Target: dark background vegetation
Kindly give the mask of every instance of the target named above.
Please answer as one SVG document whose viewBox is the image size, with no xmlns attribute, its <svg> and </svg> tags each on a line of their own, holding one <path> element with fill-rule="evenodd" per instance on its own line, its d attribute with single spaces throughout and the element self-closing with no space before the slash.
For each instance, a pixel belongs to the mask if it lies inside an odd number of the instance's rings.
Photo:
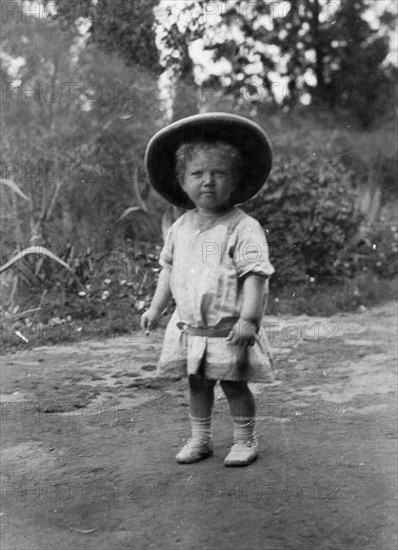
<svg viewBox="0 0 398 550">
<path fill-rule="evenodd" d="M 394 3 L 384 2 L 384 10 L 374 10 L 381 3 L 364 0 L 289 0 L 282 16 L 276 17 L 272 2 L 223 2 L 180 2 L 179 18 L 172 17 L 173 6 L 160 0 L 92 1 L 91 0 L 43 2 L 43 12 L 26 13 L 17 1 L 3 13 L 2 117 L 1 234 L 3 268 L 22 249 L 43 246 L 67 264 L 69 271 L 42 253 L 28 254 L 2 271 L 2 332 L 32 332 L 45 326 L 93 327 L 97 334 L 137 329 L 138 315 L 150 302 L 159 269 L 158 258 L 164 232 L 180 212 L 166 204 L 147 184 L 143 162 L 145 147 L 153 133 L 170 121 L 199 112 L 218 110 L 245 115 L 260 123 L 270 134 L 276 155 L 269 184 L 244 208 L 258 218 L 267 233 L 276 274 L 271 281 L 270 312 L 325 314 L 364 307 L 395 296 L 398 244 L 396 210 L 396 66 L 388 61 L 389 38 L 395 27 Z M 200 85 L 195 72 L 198 68 L 190 47 L 198 40 L 228 69 L 212 74 L 212 67 Z M 167 73 L 171 86 L 172 110 L 168 111 L 159 95 L 159 77 Z M 275 93 L 278 83 L 273 75 L 288 78 L 281 97 Z M 373 22 L 368 22 L 369 7 Z"/>
</svg>

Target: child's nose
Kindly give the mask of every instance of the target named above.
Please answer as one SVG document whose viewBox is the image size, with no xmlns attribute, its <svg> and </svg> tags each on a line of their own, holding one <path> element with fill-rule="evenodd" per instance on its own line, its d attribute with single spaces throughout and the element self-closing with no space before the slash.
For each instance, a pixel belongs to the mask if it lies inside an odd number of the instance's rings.
<svg viewBox="0 0 398 550">
<path fill-rule="evenodd" d="M 205 171 L 204 173 L 203 182 L 206 186 L 207 185 L 211 183 L 212 183 L 213 179 L 213 173 L 209 171 Z"/>
</svg>

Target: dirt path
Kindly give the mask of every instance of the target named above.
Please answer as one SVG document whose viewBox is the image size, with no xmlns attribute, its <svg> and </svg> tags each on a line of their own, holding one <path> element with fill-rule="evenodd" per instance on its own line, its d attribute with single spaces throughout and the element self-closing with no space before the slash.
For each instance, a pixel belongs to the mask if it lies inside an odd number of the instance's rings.
<svg viewBox="0 0 398 550">
<path fill-rule="evenodd" d="M 259 419 L 257 425 L 261 448 L 259 460 L 247 469 L 226 469 L 222 462 L 231 442 L 231 423 L 222 392 L 218 387 L 214 419 L 215 456 L 196 465 L 181 466 L 173 458 L 189 431 L 185 381 L 163 383 L 154 377 L 154 369 L 161 344 L 161 331 L 145 339 L 138 335 L 103 341 L 43 347 L 5 355 L 1 359 L 2 391 L 2 550 L 102 549 L 227 550 L 310 550 L 391 550 L 397 547 L 396 502 L 396 362 L 397 306 L 394 302 L 362 313 L 336 316 L 328 319 L 303 317 L 267 319 L 267 330 L 276 356 L 277 380 L 272 384 L 255 386 Z"/>
</svg>

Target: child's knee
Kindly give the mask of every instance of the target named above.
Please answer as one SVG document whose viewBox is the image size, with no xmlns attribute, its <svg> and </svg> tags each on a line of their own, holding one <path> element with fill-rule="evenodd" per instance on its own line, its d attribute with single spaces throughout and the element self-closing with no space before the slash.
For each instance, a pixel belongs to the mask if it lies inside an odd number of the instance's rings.
<svg viewBox="0 0 398 550">
<path fill-rule="evenodd" d="M 201 377 L 193 375 L 189 375 L 189 385 L 192 391 L 206 391 L 210 390 L 215 387 L 216 382 L 215 380 L 211 380 Z"/>
</svg>

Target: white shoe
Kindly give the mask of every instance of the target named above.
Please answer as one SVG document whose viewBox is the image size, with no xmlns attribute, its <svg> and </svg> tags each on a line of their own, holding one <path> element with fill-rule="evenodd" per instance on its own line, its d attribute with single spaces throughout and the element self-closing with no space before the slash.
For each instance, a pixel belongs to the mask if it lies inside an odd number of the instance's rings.
<svg viewBox="0 0 398 550">
<path fill-rule="evenodd" d="M 252 441 L 237 441 L 233 444 L 229 453 L 224 461 L 224 466 L 246 466 L 250 464 L 255 461 L 258 455 L 258 441 L 255 437 Z"/>
<path fill-rule="evenodd" d="M 180 450 L 176 456 L 176 460 L 178 463 L 187 464 L 197 462 L 207 458 L 212 455 L 214 451 L 212 442 L 210 441 L 207 443 L 198 440 L 190 439 L 184 447 Z"/>
</svg>

